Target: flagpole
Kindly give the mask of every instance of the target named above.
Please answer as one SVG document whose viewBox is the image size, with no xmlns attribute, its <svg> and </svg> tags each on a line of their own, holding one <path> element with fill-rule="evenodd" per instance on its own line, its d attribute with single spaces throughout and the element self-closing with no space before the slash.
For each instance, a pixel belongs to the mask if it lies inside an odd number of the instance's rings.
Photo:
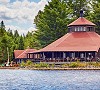
<svg viewBox="0 0 100 90">
<path fill-rule="evenodd" d="M 7 46 L 7 51 L 8 57 L 6 66 L 9 66 L 9 51 Z"/>
</svg>

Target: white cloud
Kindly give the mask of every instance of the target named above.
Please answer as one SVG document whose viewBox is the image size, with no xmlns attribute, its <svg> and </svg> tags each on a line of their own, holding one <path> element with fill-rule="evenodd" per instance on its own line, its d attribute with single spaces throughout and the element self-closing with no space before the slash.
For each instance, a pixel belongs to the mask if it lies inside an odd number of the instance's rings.
<svg viewBox="0 0 100 90">
<path fill-rule="evenodd" d="M 34 19 L 37 14 L 39 10 L 43 10 L 45 5 L 48 3 L 47 0 L 39 0 L 41 1 L 37 3 L 35 2 L 30 2 L 27 0 L 22 0 L 24 1 L 18 0 L 14 1 L 16 2 L 11 3 L 10 0 L 0 0 L 0 21 L 4 20 L 4 22 L 5 20 L 8 26 L 9 24 L 9 22 L 12 23 L 12 25 L 12 27 L 10 23 L 11 29 L 12 28 L 15 29 L 15 28 L 20 29 L 19 32 L 22 33 L 22 32 L 25 33 L 25 30 L 23 28 L 25 27 L 17 26 L 17 25 L 21 24 L 25 24 L 26 25 L 28 23 L 32 24 L 33 22 L 34 24 Z M 1 4 L 1 2 L 4 3 L 8 3 L 6 4 Z M 31 30 L 29 29 L 32 28 L 32 26 L 29 26 L 31 27 L 27 30 Z M 14 25 L 13 24 L 13 23 L 16 23 L 16 26 Z M 21 25 L 23 26 L 25 25 Z"/>
<path fill-rule="evenodd" d="M 47 1 L 45 0 L 41 0 L 41 1 L 37 3 L 33 2 L 30 2 L 27 0 L 22 1 L 24 2 L 18 1 L 12 3 L 8 3 L 10 4 L 3 6 L 5 5 L 1 5 L 0 8 L 0 13 L 3 12 L 4 12 L 4 16 L 7 17 L 11 18 L 16 21 L 22 20 L 23 21 L 27 21 L 27 19 L 31 21 L 33 21 L 33 20 L 37 14 L 39 10 L 43 10 L 45 5 L 47 4 Z M 2 17 L 4 18 L 2 19 L 8 19 L 6 18 Z"/>
<path fill-rule="evenodd" d="M 9 3 L 11 1 L 9 0 L 0 0 L 0 3 L 5 4 Z"/>
</svg>

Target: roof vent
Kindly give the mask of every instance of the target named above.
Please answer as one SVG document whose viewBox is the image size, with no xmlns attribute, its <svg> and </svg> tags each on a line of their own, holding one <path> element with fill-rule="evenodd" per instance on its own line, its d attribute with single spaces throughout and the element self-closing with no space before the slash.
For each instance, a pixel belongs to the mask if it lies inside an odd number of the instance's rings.
<svg viewBox="0 0 100 90">
<path fill-rule="evenodd" d="M 83 17 L 83 10 L 80 10 L 80 17 Z"/>
</svg>

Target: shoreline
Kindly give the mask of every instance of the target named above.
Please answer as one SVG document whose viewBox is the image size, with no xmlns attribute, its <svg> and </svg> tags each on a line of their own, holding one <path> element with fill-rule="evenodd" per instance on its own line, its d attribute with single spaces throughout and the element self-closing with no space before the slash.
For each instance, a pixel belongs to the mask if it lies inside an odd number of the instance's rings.
<svg viewBox="0 0 100 90">
<path fill-rule="evenodd" d="M 5 69 L 18 70 L 100 70 L 100 66 L 99 68 L 54 68 L 56 67 L 52 68 L 33 68 L 27 67 L 23 68 L 19 67 L 0 67 L 0 69 Z"/>
</svg>

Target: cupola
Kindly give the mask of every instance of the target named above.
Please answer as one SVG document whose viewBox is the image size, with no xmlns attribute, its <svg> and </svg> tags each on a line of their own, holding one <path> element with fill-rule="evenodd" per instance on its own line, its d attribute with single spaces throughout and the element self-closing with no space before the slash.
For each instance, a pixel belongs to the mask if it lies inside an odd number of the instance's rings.
<svg viewBox="0 0 100 90">
<path fill-rule="evenodd" d="M 95 31 L 95 24 L 91 22 L 85 18 L 83 16 L 83 11 L 81 9 L 80 13 L 80 17 L 79 18 L 68 25 L 68 31 L 71 32 L 86 32 Z"/>
</svg>

